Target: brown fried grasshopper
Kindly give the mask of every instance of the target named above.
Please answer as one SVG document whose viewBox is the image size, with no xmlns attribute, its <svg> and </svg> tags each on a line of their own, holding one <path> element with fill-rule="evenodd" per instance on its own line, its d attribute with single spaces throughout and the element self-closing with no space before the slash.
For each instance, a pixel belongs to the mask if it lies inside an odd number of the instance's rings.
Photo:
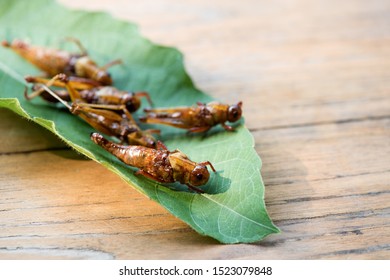
<svg viewBox="0 0 390 280">
<path fill-rule="evenodd" d="M 190 189 L 200 193 L 204 193 L 204 191 L 197 187 L 204 185 L 208 182 L 210 176 L 207 166 L 208 164 L 215 173 L 216 171 L 212 164 L 208 161 L 197 163 L 189 159 L 185 154 L 178 150 L 169 151 L 165 145 L 158 141 L 156 149 L 139 146 L 130 145 L 130 146 L 119 145 L 108 140 L 98 133 L 91 133 L 91 140 L 109 152 L 128 165 L 139 169 L 136 173 L 161 183 L 170 183 L 179 182 L 185 185 Z"/>
<path fill-rule="evenodd" d="M 65 90 L 66 91 L 56 90 L 56 94 L 66 101 L 76 100 L 80 102 L 105 105 L 117 105 L 119 106 L 124 105 L 129 112 L 135 112 L 141 107 L 141 98 L 145 97 L 152 106 L 152 102 L 148 93 L 146 92 L 139 92 L 123 91 L 111 86 L 102 86 L 96 85 L 93 80 L 76 77 L 68 77 L 62 73 L 55 76 L 55 80 L 50 83 L 54 86 L 62 88 L 72 87 L 73 91 Z M 39 95 L 48 102 L 58 102 L 57 99 L 53 99 L 52 95 L 42 90 L 40 91 L 33 87 L 34 91 L 34 95 L 30 94 L 29 99 Z M 26 76 L 25 80 L 30 83 L 34 83 L 47 84 L 51 80 L 38 77 Z M 69 93 L 73 94 L 72 99 Z"/>
<path fill-rule="evenodd" d="M 80 49 L 80 53 L 70 53 L 66 51 L 38 46 L 33 46 L 21 40 L 16 39 L 11 42 L 3 41 L 2 44 L 5 47 L 10 48 L 25 59 L 46 73 L 50 77 L 60 73 L 65 73 L 68 75 L 88 78 L 96 81 L 102 85 L 111 85 L 112 81 L 111 77 L 107 70 L 109 67 L 122 62 L 119 60 L 115 60 L 110 62 L 105 65 L 100 67 L 89 57 L 87 52 L 80 42 L 80 41 L 74 38 L 66 38 L 66 40 L 74 42 Z"/>
<path fill-rule="evenodd" d="M 107 105 L 82 103 L 76 98 L 78 93 L 71 85 L 66 78 L 66 75 L 55 75 L 47 84 L 40 84 L 36 86 L 36 92 L 46 92 L 46 94 L 50 94 L 52 97 L 66 106 L 72 114 L 77 115 L 97 130 L 107 135 L 117 137 L 122 142 L 134 145 L 140 145 L 148 147 L 156 147 L 156 141 L 152 134 L 153 133 L 159 133 L 159 130 L 141 130 L 133 118 L 124 105 Z M 48 87 L 54 85 L 58 78 L 65 84 L 65 85 L 73 104 L 70 105 Z M 34 92 L 28 96 L 25 90 L 25 95 L 28 100 L 38 95 Z"/>
<path fill-rule="evenodd" d="M 190 132 L 203 132 L 207 131 L 214 126 L 221 124 L 224 129 L 231 131 L 235 129 L 225 123 L 228 122 L 236 122 L 241 118 L 242 112 L 242 101 L 235 105 L 229 105 L 216 102 L 211 102 L 206 104 L 198 102 L 196 107 L 159 108 L 153 109 L 145 109 L 146 115 L 140 118 L 140 121 L 151 124 L 162 124 L 180 128 L 186 129 Z"/>
</svg>

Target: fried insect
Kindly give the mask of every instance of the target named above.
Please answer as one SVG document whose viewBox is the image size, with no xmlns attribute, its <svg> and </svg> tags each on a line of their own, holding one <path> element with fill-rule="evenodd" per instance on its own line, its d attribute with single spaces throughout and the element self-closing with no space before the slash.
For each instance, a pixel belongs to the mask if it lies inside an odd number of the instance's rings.
<svg viewBox="0 0 390 280">
<path fill-rule="evenodd" d="M 234 128 L 226 124 L 226 122 L 236 122 L 241 118 L 242 112 L 242 101 L 235 105 L 229 105 L 213 102 L 206 104 L 198 102 L 196 107 L 160 108 L 162 109 L 145 109 L 146 115 L 140 118 L 140 121 L 144 122 L 144 123 L 169 125 L 174 127 L 186 129 L 190 132 L 203 132 L 207 131 L 214 126 L 221 124 L 224 129 L 230 131 L 234 130 Z"/>
<path fill-rule="evenodd" d="M 141 130 L 131 115 L 124 106 L 91 104 L 75 102 L 70 105 L 62 99 L 46 85 L 42 84 L 38 90 L 42 89 L 67 107 L 72 114 L 77 115 L 98 131 L 107 135 L 117 137 L 122 143 L 125 142 L 129 144 L 156 148 L 157 141 L 152 135 L 152 133 L 159 133 L 159 130 Z M 27 96 L 27 92 L 25 92 L 25 96 Z"/>
<path fill-rule="evenodd" d="M 124 105 L 129 112 L 135 112 L 141 107 L 141 98 L 145 97 L 152 106 L 152 102 L 148 93 L 146 92 L 139 92 L 123 91 L 111 86 L 100 86 L 95 84 L 93 80 L 74 77 L 68 77 L 64 74 L 61 73 L 53 77 L 51 80 L 43 78 L 29 76 L 25 77 L 25 80 L 30 83 L 37 83 L 46 84 L 51 83 L 51 85 L 62 88 L 67 88 L 67 91 L 55 91 L 63 100 L 70 101 L 76 101 L 93 104 L 118 105 Z M 30 99 L 39 95 L 48 102 L 57 102 L 57 100 L 52 98 L 52 96 L 46 92 L 33 87 L 34 92 L 27 97 Z M 73 88 L 70 91 L 68 88 L 69 86 Z"/>
<path fill-rule="evenodd" d="M 11 43 L 7 41 L 3 41 L 2 44 L 5 47 L 10 48 L 22 57 L 46 73 L 50 77 L 60 73 L 65 73 L 68 75 L 89 78 L 103 85 L 111 85 L 112 81 L 111 77 L 107 70 L 111 66 L 121 63 L 121 60 L 114 60 L 105 65 L 100 67 L 89 57 L 87 52 L 80 42 L 80 41 L 74 38 L 67 38 L 68 41 L 72 41 L 79 47 L 81 52 L 78 54 L 74 53 L 70 53 L 66 51 L 38 46 L 32 46 L 21 40 L 16 39 Z"/>
<path fill-rule="evenodd" d="M 97 133 L 91 133 L 91 140 L 109 152 L 128 165 L 135 167 L 139 169 L 136 173 L 161 183 L 168 183 L 179 182 L 186 185 L 190 189 L 200 193 L 204 193 L 204 191 L 197 187 L 204 185 L 208 182 L 210 175 L 207 166 L 208 164 L 215 173 L 216 171 L 212 164 L 208 161 L 197 163 L 190 160 L 185 154 L 178 150 L 170 151 L 160 142 L 157 143 L 157 149 L 148 148 L 139 146 L 127 146 L 119 145 L 107 140 L 101 135 Z"/>
</svg>

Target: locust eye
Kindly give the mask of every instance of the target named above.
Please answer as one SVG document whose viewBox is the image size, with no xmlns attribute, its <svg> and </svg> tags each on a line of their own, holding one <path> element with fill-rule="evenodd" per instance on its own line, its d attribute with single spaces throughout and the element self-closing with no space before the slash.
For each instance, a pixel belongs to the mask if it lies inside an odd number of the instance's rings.
<svg viewBox="0 0 390 280">
<path fill-rule="evenodd" d="M 202 165 L 197 165 L 192 171 L 190 175 L 190 184 L 193 186 L 200 186 L 206 184 L 208 180 L 210 175 L 206 167 Z"/>
<path fill-rule="evenodd" d="M 228 112 L 228 121 L 231 122 L 235 122 L 241 118 L 242 112 L 241 106 L 241 102 L 236 105 L 233 105 L 229 107 Z"/>
<path fill-rule="evenodd" d="M 136 111 L 140 108 L 141 104 L 141 103 L 140 99 L 133 95 L 135 94 L 131 92 L 127 92 L 124 98 L 124 101 L 126 105 L 126 109 L 131 113 L 135 112 Z"/>
</svg>

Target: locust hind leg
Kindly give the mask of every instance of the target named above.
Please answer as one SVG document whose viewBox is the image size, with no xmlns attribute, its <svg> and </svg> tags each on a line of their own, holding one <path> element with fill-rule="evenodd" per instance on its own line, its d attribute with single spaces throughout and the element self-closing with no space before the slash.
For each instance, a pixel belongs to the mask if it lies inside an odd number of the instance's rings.
<svg viewBox="0 0 390 280">
<path fill-rule="evenodd" d="M 70 83 L 72 87 L 79 90 L 90 89 L 100 86 L 101 85 L 97 82 L 93 80 L 85 78 L 77 77 L 69 77 L 69 79 L 68 83 Z M 53 86 L 64 88 L 66 87 L 66 83 L 62 81 L 57 77 L 54 81 L 51 81 L 50 79 L 39 76 L 25 76 L 25 80 L 29 83 L 35 83 L 33 84 L 39 83 L 48 85 L 49 82 Z"/>
<path fill-rule="evenodd" d="M 164 143 L 160 141 L 157 141 L 156 146 L 157 149 L 160 150 L 164 150 L 168 151 L 168 149 Z"/>
<path fill-rule="evenodd" d="M 193 127 L 188 129 L 188 132 L 193 133 L 197 133 L 206 132 L 212 127 L 206 126 L 204 127 Z"/>
<path fill-rule="evenodd" d="M 88 115 L 89 113 L 94 115 L 99 116 L 111 122 L 118 122 L 122 121 L 122 116 L 118 114 L 114 111 L 107 109 L 106 105 L 94 104 L 84 103 L 74 102 L 72 108 L 71 112 L 75 114 L 83 113 L 84 114 Z"/>
<path fill-rule="evenodd" d="M 204 193 L 206 192 L 201 189 L 193 186 L 192 186 L 188 184 L 186 186 L 190 189 L 200 194 L 203 193 Z"/>
<path fill-rule="evenodd" d="M 168 117 L 162 114 L 156 115 L 150 114 L 148 115 L 139 117 L 139 120 L 144 123 L 153 124 L 159 124 L 171 126 L 184 129 L 190 129 L 190 127 L 180 119 L 178 118 L 174 118 Z"/>
<path fill-rule="evenodd" d="M 39 77 L 27 76 L 25 78 L 26 81 L 30 83 L 39 83 L 45 85 L 46 87 L 55 86 L 62 86 L 58 84 L 58 74 L 51 79 L 48 79 Z M 26 86 L 24 93 L 25 98 L 28 100 L 30 100 L 34 98 L 43 94 L 47 90 L 43 87 L 40 87 L 29 94 L 27 94 L 27 88 Z"/>
<path fill-rule="evenodd" d="M 43 97 L 41 98 L 48 102 L 55 103 L 60 102 L 59 98 L 65 102 L 71 101 L 68 92 L 64 90 L 56 90 L 51 92 L 44 88 L 44 85 L 40 84 L 42 85 L 34 85 L 32 88 L 33 92 L 30 94 L 27 93 L 28 89 L 27 86 L 25 87 L 24 96 L 26 100 L 30 100 L 38 96 Z"/>
<path fill-rule="evenodd" d="M 144 171 L 140 169 L 141 170 L 136 171 L 135 174 L 136 175 L 141 175 L 154 181 L 156 181 L 160 183 L 167 183 L 162 180 Z"/>
<path fill-rule="evenodd" d="M 80 54 L 81 56 L 85 56 L 88 55 L 88 51 L 86 49 L 82 44 L 79 39 L 72 37 L 65 37 L 64 40 L 67 41 L 72 42 L 77 45 L 77 46 L 81 52 Z"/>
<path fill-rule="evenodd" d="M 43 94 L 45 90 L 43 87 L 41 87 L 33 91 L 32 93 L 28 94 L 28 87 L 26 86 L 25 85 L 24 96 L 26 100 L 30 100 L 34 98 Z"/>
<path fill-rule="evenodd" d="M 156 181 L 160 183 L 168 183 L 142 170 L 139 170 L 135 172 L 135 175 L 141 175 L 152 180 Z M 196 187 L 192 186 L 188 184 L 189 185 L 186 185 L 188 188 L 198 193 L 205 193 L 204 191 Z"/>
<path fill-rule="evenodd" d="M 73 37 L 66 37 L 65 40 L 75 43 L 77 45 L 81 52 L 80 55 L 82 56 L 86 56 L 88 55 L 88 51 L 87 50 L 82 44 L 79 40 Z M 117 59 L 110 62 L 99 68 L 100 69 L 104 71 L 113 66 L 118 64 L 122 64 L 124 62 L 120 59 Z"/>
<path fill-rule="evenodd" d="M 98 68 L 101 70 L 105 71 L 109 68 L 115 65 L 121 64 L 124 62 L 120 59 L 116 59 L 116 60 L 111 61 L 104 65 Z"/>
<path fill-rule="evenodd" d="M 82 100 L 80 92 L 74 87 L 70 81 L 70 79 L 67 75 L 61 73 L 52 78 L 58 80 L 64 83 L 67 90 L 69 94 L 72 101 L 73 102 L 75 102 L 79 100 Z"/>
<path fill-rule="evenodd" d="M 235 129 L 233 127 L 228 125 L 224 123 L 222 123 L 221 126 L 227 131 L 234 131 Z"/>
</svg>

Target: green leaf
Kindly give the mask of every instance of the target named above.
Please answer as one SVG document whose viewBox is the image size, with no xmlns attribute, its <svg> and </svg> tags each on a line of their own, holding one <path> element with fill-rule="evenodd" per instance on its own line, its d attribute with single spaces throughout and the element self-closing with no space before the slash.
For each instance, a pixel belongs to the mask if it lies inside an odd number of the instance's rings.
<svg viewBox="0 0 390 280">
<path fill-rule="evenodd" d="M 212 174 L 209 182 L 204 188 L 208 193 L 203 195 L 188 192 L 186 187 L 175 184 L 169 188 L 140 176 L 134 176 L 134 169 L 125 165 L 89 140 L 89 135 L 93 130 L 84 121 L 62 109 L 37 99 L 26 101 L 23 97 L 25 83 L 23 79 L 25 75 L 37 75 L 41 72 L 8 49 L 0 48 L 0 107 L 6 107 L 50 130 L 75 150 L 100 163 L 118 175 L 138 190 L 159 203 L 174 215 L 188 224 L 198 232 L 212 237 L 224 243 L 255 242 L 270 234 L 279 232 L 270 219 L 266 211 L 264 201 L 264 187 L 260 174 L 261 161 L 254 149 L 253 138 L 244 125 L 244 119 L 236 127 L 236 132 L 227 132 L 220 128 L 215 128 L 205 135 L 189 135 L 185 131 L 173 128 L 162 127 L 162 139 L 171 150 L 178 148 L 188 155 L 194 161 L 211 161 L 218 172 Z M 157 107 L 192 105 L 198 101 L 207 102 L 213 99 L 195 88 L 183 65 L 183 55 L 175 49 L 157 45 L 140 36 L 135 25 L 115 19 L 106 13 L 98 12 L 71 11 L 50 0 L 26 1 L 2 0 L 0 4 L 0 39 L 11 40 L 15 38 L 27 40 L 36 45 L 47 46 L 77 51 L 72 44 L 63 42 L 64 37 L 78 37 L 88 50 L 90 55 L 101 65 L 118 58 L 123 60 L 123 65 L 113 67 L 110 71 L 114 79 L 115 86 L 121 89 L 142 90 L 148 91 Z"/>
</svg>

